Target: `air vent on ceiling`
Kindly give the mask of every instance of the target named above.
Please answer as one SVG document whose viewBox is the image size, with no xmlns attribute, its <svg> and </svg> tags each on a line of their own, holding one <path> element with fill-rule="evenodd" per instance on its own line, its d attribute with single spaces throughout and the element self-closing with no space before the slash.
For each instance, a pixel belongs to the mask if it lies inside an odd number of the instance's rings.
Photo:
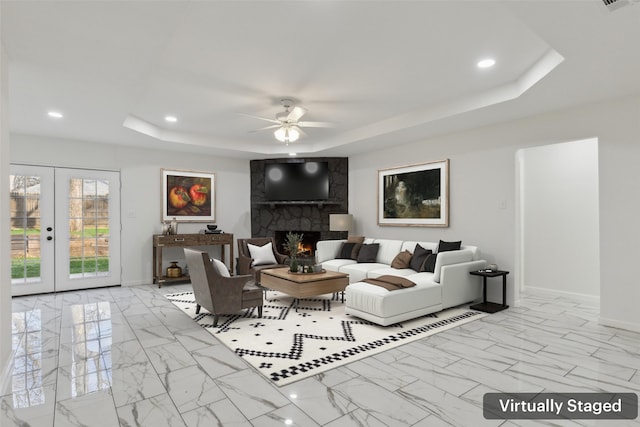
<svg viewBox="0 0 640 427">
<path fill-rule="evenodd" d="M 602 0 L 605 5 L 610 11 L 616 10 L 622 7 L 634 4 L 636 4 L 640 3 L 640 0 Z"/>
</svg>

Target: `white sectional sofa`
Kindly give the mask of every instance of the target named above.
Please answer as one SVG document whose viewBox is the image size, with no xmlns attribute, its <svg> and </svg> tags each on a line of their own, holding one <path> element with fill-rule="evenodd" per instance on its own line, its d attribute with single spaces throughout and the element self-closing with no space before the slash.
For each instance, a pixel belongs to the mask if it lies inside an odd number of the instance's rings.
<svg viewBox="0 0 640 427">
<path fill-rule="evenodd" d="M 485 268 L 487 262 L 479 258 L 478 247 L 462 245 L 460 250 L 437 253 L 434 272 L 418 272 L 410 268 L 397 269 L 391 267 L 392 262 L 399 253 L 405 250 L 413 253 L 417 243 L 436 254 L 439 243 L 366 238 L 364 244 L 379 243 L 379 248 L 375 262 L 360 263 L 352 259 L 337 259 L 343 244 L 347 240 L 327 240 L 318 242 L 316 254 L 317 260 L 326 270 L 337 271 L 349 274 L 350 283 L 345 292 L 346 302 L 346 312 L 372 322 L 385 326 L 477 300 L 481 297 L 482 285 L 479 277 L 470 275 L 468 272 Z M 361 281 L 367 278 L 374 279 L 384 275 L 401 276 L 415 283 L 416 286 L 392 291 Z"/>
</svg>

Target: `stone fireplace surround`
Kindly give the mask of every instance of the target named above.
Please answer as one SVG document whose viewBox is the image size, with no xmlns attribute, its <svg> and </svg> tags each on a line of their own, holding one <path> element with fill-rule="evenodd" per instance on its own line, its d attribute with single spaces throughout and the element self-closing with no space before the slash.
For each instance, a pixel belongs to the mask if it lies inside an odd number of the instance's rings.
<svg viewBox="0 0 640 427">
<path fill-rule="evenodd" d="M 293 158 L 254 160 L 250 161 L 251 177 L 251 231 L 252 237 L 276 237 L 276 232 L 287 232 L 291 231 L 305 234 L 312 231 L 319 233 L 318 240 L 338 239 L 346 238 L 347 232 L 329 232 L 329 215 L 333 213 L 348 213 L 348 158 L 322 157 L 308 157 L 306 158 Z M 292 163 L 306 161 L 328 161 L 329 175 L 329 200 L 320 202 L 313 201 L 289 202 L 270 202 L 265 200 L 264 179 L 265 164 L 272 163 Z"/>
</svg>

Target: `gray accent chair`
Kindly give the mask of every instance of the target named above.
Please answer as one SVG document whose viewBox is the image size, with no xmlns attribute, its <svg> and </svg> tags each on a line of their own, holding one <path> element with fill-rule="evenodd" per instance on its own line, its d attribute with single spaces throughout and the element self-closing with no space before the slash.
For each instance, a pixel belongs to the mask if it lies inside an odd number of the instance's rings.
<svg viewBox="0 0 640 427">
<path fill-rule="evenodd" d="M 276 246 L 275 239 L 272 237 L 258 237 L 254 238 L 237 238 L 238 252 L 238 256 L 236 270 L 238 274 L 251 274 L 254 276 L 256 283 L 260 284 L 260 270 L 271 268 L 288 267 L 290 257 L 279 252 Z M 276 264 L 258 265 L 259 266 L 252 265 L 253 261 L 247 244 L 251 244 L 255 246 L 263 246 L 268 243 L 272 243 L 275 258 L 277 262 Z"/>
<path fill-rule="evenodd" d="M 262 289 L 256 286 L 252 276 L 247 275 L 227 277 L 221 273 L 209 257 L 209 253 L 185 247 L 184 251 L 196 302 L 196 314 L 200 312 L 200 308 L 203 307 L 214 315 L 213 327 L 217 326 L 220 314 L 233 314 L 242 309 L 258 307 L 258 317 L 262 317 L 263 299 Z"/>
</svg>

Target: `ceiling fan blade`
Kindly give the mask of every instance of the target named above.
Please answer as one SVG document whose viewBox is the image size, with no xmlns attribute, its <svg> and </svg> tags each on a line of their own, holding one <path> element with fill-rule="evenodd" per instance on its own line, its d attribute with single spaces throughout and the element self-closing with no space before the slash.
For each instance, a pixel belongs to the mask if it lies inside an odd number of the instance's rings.
<svg viewBox="0 0 640 427">
<path fill-rule="evenodd" d="M 308 134 L 304 132 L 305 131 L 298 126 L 293 126 L 293 128 L 294 128 L 299 132 L 301 136 L 308 137 Z"/>
<path fill-rule="evenodd" d="M 287 121 L 292 122 L 298 122 L 299 119 L 305 114 L 307 110 L 302 107 L 296 106 L 291 111 L 288 115 L 287 117 Z"/>
<path fill-rule="evenodd" d="M 281 122 L 277 120 L 268 118 L 261 117 L 253 115 L 242 113 L 237 113 L 243 116 L 257 119 L 266 121 L 277 124 L 277 125 L 281 125 Z"/>
<path fill-rule="evenodd" d="M 248 131 L 251 133 L 259 132 L 261 131 L 273 129 L 281 127 L 281 124 L 275 124 L 273 125 L 272 125 L 261 128 L 254 130 Z"/>
<path fill-rule="evenodd" d="M 297 125 L 301 127 L 308 127 L 323 128 L 327 128 L 334 127 L 334 124 L 326 122 L 305 121 L 301 121 L 303 122 L 298 122 Z"/>
</svg>

